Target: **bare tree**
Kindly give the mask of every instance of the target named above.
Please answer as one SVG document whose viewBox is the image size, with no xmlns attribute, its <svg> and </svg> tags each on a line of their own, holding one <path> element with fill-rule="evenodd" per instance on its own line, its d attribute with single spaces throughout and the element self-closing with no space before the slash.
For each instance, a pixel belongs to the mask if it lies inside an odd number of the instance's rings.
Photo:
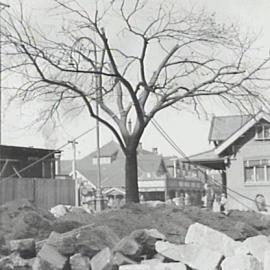
<svg viewBox="0 0 270 270">
<path fill-rule="evenodd" d="M 176 1 L 161 1 L 125 0 L 97 2 L 88 12 L 86 7 L 82 8 L 77 1 L 55 0 L 56 6 L 52 11 L 66 18 L 58 33 L 43 35 L 32 23 L 25 19 L 22 8 L 19 17 L 6 11 L 2 32 L 6 54 L 9 58 L 9 63 L 3 71 L 11 72 L 23 82 L 17 89 L 16 95 L 26 100 L 37 98 L 44 98 L 50 102 L 50 110 L 46 111 L 48 118 L 58 112 L 60 107 L 74 104 L 79 105 L 78 100 L 86 107 L 91 117 L 95 118 L 111 130 L 117 139 L 126 157 L 126 201 L 138 202 L 137 147 L 143 133 L 150 121 L 159 111 L 176 104 L 180 109 L 192 105 L 197 112 L 203 108 L 203 103 L 211 98 L 217 99 L 229 104 L 234 104 L 245 111 L 258 106 L 269 106 L 263 94 L 266 81 L 263 76 L 269 61 L 269 56 L 261 61 L 252 61 L 249 53 L 252 41 L 245 37 L 241 37 L 238 29 L 233 25 L 225 25 L 217 23 L 214 15 L 201 11 L 179 9 L 172 4 Z M 103 113 L 97 115 L 93 106 L 97 102 Z M 130 131 L 128 123 L 132 117 L 134 125 Z"/>
</svg>

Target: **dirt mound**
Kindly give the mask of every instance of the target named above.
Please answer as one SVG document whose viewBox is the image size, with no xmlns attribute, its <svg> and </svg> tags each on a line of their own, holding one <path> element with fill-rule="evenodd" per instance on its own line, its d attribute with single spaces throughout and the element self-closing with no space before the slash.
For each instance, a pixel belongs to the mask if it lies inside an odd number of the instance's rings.
<svg viewBox="0 0 270 270">
<path fill-rule="evenodd" d="M 183 243 L 188 227 L 195 222 L 201 223 L 226 234 L 236 240 L 243 240 L 248 237 L 260 234 L 270 235 L 270 218 L 254 212 L 247 212 L 233 211 L 227 216 L 220 213 L 213 213 L 212 211 L 195 207 L 181 208 L 166 206 L 165 205 L 153 208 L 144 205 L 134 204 L 127 205 L 118 210 L 106 210 L 99 214 L 92 214 L 76 212 L 71 212 L 62 217 L 55 219 L 48 211 L 37 208 L 32 204 L 25 200 L 18 200 L 20 201 L 11 202 L 0 207 L 0 240 L 2 235 L 7 239 L 16 239 L 33 237 L 38 240 L 47 238 L 51 231 L 63 233 L 86 224 L 93 224 L 93 226 L 109 226 L 112 231 L 120 238 L 128 235 L 133 231 L 139 229 L 150 229 L 154 228 L 166 235 L 169 241 L 175 243 Z"/>
<path fill-rule="evenodd" d="M 5 240 L 12 239 L 18 239 L 34 237 L 36 239 L 42 239 L 47 238 L 52 229 L 51 224 L 55 218 L 48 211 L 36 207 L 31 203 L 24 199 L 13 201 L 0 206 L 0 237 L 2 236 Z"/>
</svg>

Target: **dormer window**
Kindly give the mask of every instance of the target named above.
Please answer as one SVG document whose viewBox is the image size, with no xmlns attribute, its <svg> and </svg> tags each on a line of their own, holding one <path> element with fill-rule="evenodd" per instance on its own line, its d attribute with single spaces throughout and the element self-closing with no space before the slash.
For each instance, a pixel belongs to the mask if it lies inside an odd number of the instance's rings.
<svg viewBox="0 0 270 270">
<path fill-rule="evenodd" d="M 256 140 L 270 140 L 270 125 L 261 125 L 256 127 Z"/>
</svg>

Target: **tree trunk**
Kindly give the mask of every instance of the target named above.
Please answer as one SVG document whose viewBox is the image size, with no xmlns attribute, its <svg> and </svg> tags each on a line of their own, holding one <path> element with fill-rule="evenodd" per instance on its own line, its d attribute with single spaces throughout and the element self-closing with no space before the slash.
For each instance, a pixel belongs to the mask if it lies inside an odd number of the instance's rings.
<svg viewBox="0 0 270 270">
<path fill-rule="evenodd" d="M 126 194 L 126 202 L 139 202 L 139 198 L 138 181 L 138 175 L 137 156 L 137 148 L 130 150 L 129 149 L 126 153 L 125 173 Z"/>
</svg>

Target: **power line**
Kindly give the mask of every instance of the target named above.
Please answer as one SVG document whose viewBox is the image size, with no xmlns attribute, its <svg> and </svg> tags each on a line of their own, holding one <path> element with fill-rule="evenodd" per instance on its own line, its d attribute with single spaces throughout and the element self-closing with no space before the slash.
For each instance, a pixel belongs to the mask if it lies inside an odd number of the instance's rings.
<svg viewBox="0 0 270 270">
<path fill-rule="evenodd" d="M 19 173 L 23 172 L 28 169 L 32 167 L 40 162 L 44 160 L 48 157 L 54 154 L 55 153 L 59 152 L 62 148 L 66 147 L 70 142 L 67 142 L 55 150 L 52 150 L 51 152 L 37 160 L 33 162 L 25 167 L 21 169 L 15 173 L 7 177 L 7 179 L 11 178 Z M 97 127 L 92 127 L 73 139 L 74 141 L 79 139 L 88 133 L 96 128 Z"/>
</svg>

